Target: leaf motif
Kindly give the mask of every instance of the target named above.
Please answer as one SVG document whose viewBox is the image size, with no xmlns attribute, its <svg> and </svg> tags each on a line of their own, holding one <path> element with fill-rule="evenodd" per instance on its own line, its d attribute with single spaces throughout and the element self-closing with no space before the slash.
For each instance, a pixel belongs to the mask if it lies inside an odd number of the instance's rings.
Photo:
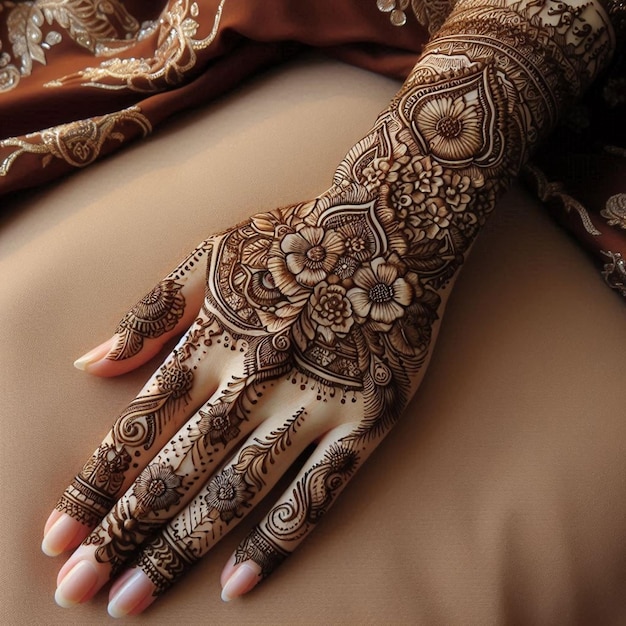
<svg viewBox="0 0 626 626">
<path fill-rule="evenodd" d="M 358 178 L 355 166 L 358 161 L 363 159 L 367 152 L 372 149 L 376 139 L 371 133 L 355 145 L 348 153 L 336 170 L 333 181 L 335 185 L 341 185 L 343 181 L 353 181 Z"/>
<path fill-rule="evenodd" d="M 413 270 L 418 272 L 421 271 L 430 272 L 441 269 L 446 263 L 446 259 L 440 257 L 434 256 L 422 258 L 411 255 L 403 258 L 408 267 Z"/>
<path fill-rule="evenodd" d="M 437 240 L 433 240 L 413 246 L 411 246 L 410 255 L 419 258 L 426 258 L 431 257 L 436 254 L 439 250 L 441 246 L 441 241 Z"/>
<path fill-rule="evenodd" d="M 463 233 L 455 226 L 450 226 L 450 238 L 453 244 L 454 249 L 458 254 L 462 254 L 466 251 L 468 247 L 468 243 L 467 239 Z"/>
<path fill-rule="evenodd" d="M 40 10 L 33 9 L 31 19 L 27 22 L 26 35 L 26 39 L 28 47 L 28 52 L 32 60 L 36 61 L 43 65 L 46 64 L 45 54 L 41 45 L 43 37 L 40 27 L 43 23 L 43 15 Z"/>
<path fill-rule="evenodd" d="M 268 253 L 271 247 L 272 241 L 270 238 L 260 237 L 246 243 L 242 251 L 242 263 L 250 267 L 257 269 L 262 269 L 267 268 Z"/>
<path fill-rule="evenodd" d="M 122 329 L 117 332 L 118 338 L 116 345 L 107 356 L 110 360 L 127 359 L 139 353 L 143 346 L 143 337 L 134 331 L 127 329 Z"/>
</svg>

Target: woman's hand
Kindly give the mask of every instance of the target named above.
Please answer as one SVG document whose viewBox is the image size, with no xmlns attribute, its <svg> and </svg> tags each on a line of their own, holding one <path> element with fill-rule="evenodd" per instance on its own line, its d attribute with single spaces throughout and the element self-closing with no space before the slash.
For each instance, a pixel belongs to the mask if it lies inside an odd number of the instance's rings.
<svg viewBox="0 0 626 626">
<path fill-rule="evenodd" d="M 316 448 L 286 492 L 236 550 L 222 577 L 225 600 L 247 592 L 298 546 L 398 418 L 423 377 L 448 291 L 497 195 L 520 168 L 533 145 L 557 115 L 558 107 L 581 88 L 569 81 L 570 61 L 552 30 L 560 28 L 564 43 L 581 33 L 580 16 L 544 27 L 537 7 L 476 7 L 462 0 L 397 97 L 337 169 L 332 189 L 313 201 L 262 214 L 222 234 L 210 237 L 123 317 L 113 338 L 79 361 L 78 365 L 96 375 L 115 375 L 133 369 L 157 353 L 165 341 L 185 331 L 182 340 L 126 410 L 62 496 L 46 527 L 43 549 L 50 555 L 78 547 L 59 573 L 56 601 L 65 606 L 86 601 L 114 576 L 109 612 L 115 616 L 141 612 L 255 506 L 296 458 L 313 442 Z M 474 34 L 460 39 L 460 24 Z"/>
<path fill-rule="evenodd" d="M 143 608 L 250 511 L 305 448 L 316 441 L 316 449 L 286 493 L 238 549 L 224 575 L 224 597 L 233 597 L 250 589 L 301 542 L 398 417 L 419 382 L 442 298 L 421 280 L 417 269 L 443 245 L 448 226 L 425 214 L 429 227 L 421 230 L 397 221 L 394 209 L 384 206 L 391 194 L 390 184 L 412 163 L 403 149 L 397 159 L 388 154 L 361 168 L 368 188 L 339 187 L 312 202 L 257 216 L 238 227 L 206 241 L 123 318 L 114 338 L 82 364 L 90 371 L 104 376 L 118 373 L 151 357 L 163 341 L 193 320 L 182 341 L 123 414 L 59 501 L 43 546 L 52 555 L 84 542 L 60 571 L 57 600 L 64 605 L 86 600 L 123 568 L 137 562 L 114 586 L 110 613 L 119 615 Z M 432 187 L 432 200 L 443 208 L 444 171 Z M 431 271 L 442 275 L 448 261 L 431 262 Z M 368 139 L 369 148 L 379 151 L 378 133 Z M 420 239 L 409 246 L 409 233 Z"/>
</svg>

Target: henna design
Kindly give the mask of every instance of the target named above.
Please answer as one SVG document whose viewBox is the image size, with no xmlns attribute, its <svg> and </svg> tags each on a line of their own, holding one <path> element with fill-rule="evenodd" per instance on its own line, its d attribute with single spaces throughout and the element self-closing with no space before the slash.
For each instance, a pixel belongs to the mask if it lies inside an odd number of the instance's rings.
<svg viewBox="0 0 626 626">
<path fill-rule="evenodd" d="M 113 436 L 116 444 L 136 448 L 143 446 L 145 451 L 151 448 L 156 434 L 161 432 L 165 424 L 178 409 L 182 403 L 187 403 L 188 394 L 193 384 L 193 372 L 184 363 L 180 353 L 175 351 L 172 358 L 161 369 L 156 378 L 157 383 L 156 390 L 152 393 L 140 396 L 132 401 L 116 422 L 113 428 Z"/>
<path fill-rule="evenodd" d="M 136 565 L 143 570 L 155 586 L 154 596 L 158 596 L 165 592 L 172 584 L 178 578 L 197 561 L 193 558 L 189 558 L 184 551 L 177 548 L 178 542 L 171 537 L 167 528 L 149 544 L 149 550 L 144 550 L 137 561 Z"/>
<path fill-rule="evenodd" d="M 194 379 L 193 371 L 184 361 L 190 359 L 192 352 L 175 352 L 156 375 L 154 388 L 133 400 L 116 421 L 109 436 L 95 452 L 62 496 L 56 506 L 57 510 L 64 512 L 89 527 L 98 524 L 111 509 L 119 495 L 130 467 L 137 468 L 141 456 L 152 448 L 155 440 L 182 405 L 187 404 Z"/>
<path fill-rule="evenodd" d="M 290 500 L 277 506 L 272 510 L 262 528 L 267 535 L 281 541 L 298 541 L 315 525 L 327 510 L 337 494 L 357 469 L 361 461 L 353 442 L 344 439 L 330 446 L 322 460 L 309 469 L 293 490 Z"/>
<path fill-rule="evenodd" d="M 363 399 L 364 413 L 359 429 L 330 448 L 322 460 L 306 472 L 288 500 L 274 509 L 261 530 L 281 543 L 299 541 L 322 516 L 359 463 L 368 441 L 376 441 L 388 431 L 409 399 L 413 381 L 430 351 L 433 326 L 439 316 L 442 289 L 454 278 L 499 195 L 527 159 L 532 149 L 554 124 L 560 110 L 579 93 L 606 62 L 613 46 L 611 30 L 603 15 L 590 3 L 569 6 L 547 0 L 509 5 L 497 0 L 487 6 L 474 0 L 461 0 L 438 37 L 429 44 L 412 75 L 370 134 L 350 151 L 336 172 L 333 188 L 315 201 L 257 216 L 238 228 L 216 238 L 208 276 L 206 307 L 226 334 L 247 341 L 248 384 L 258 377 L 267 377 L 297 371 L 305 381 L 316 380 L 323 395 L 350 390 Z"/>
<path fill-rule="evenodd" d="M 279 379 L 316 392 L 318 401 L 356 404 L 348 414 L 359 425 L 324 450 L 320 459 L 305 470 L 292 490 L 237 552 L 237 563 L 249 558 L 259 564 L 265 577 L 318 522 L 371 450 L 391 428 L 410 399 L 432 347 L 433 328 L 440 316 L 444 292 L 459 271 L 472 244 L 502 192 L 555 121 L 560 110 L 581 91 L 609 58 L 614 38 L 603 13 L 592 2 L 540 0 L 518 2 L 459 0 L 439 35 L 429 43 L 408 80 L 369 134 L 349 152 L 337 170 L 330 190 L 314 200 L 259 215 L 203 243 L 199 255 L 208 254 L 204 305 L 187 339 L 156 379 L 156 387 L 132 403 L 113 430 L 115 452 L 147 450 L 191 387 L 194 378 L 189 363 L 217 344 L 231 351 L 240 368 L 217 400 L 202 409 L 184 433 L 173 439 L 88 540 L 97 547 L 96 558 L 116 569 L 163 523 L 188 504 L 144 550 L 139 561 L 159 593 L 221 538 L 270 487 L 269 467 L 288 450 L 306 415 L 304 407 L 281 427 L 247 445 L 194 496 L 199 480 L 206 480 L 234 446 L 242 425 L 268 385 Z M 174 329 L 185 307 L 182 276 L 174 272 L 132 310 L 118 326 L 119 343 L 110 358 L 128 358 L 140 350 L 144 341 Z M 101 480 L 110 486 L 119 483 L 117 460 Z"/>
<path fill-rule="evenodd" d="M 235 553 L 235 563 L 238 564 L 245 561 L 250 560 L 258 564 L 261 569 L 261 578 L 265 578 L 284 561 L 289 554 L 272 541 L 260 528 L 255 528 L 244 540 L 238 547 Z"/>
<path fill-rule="evenodd" d="M 121 320 L 115 332 L 118 337 L 116 346 L 106 357 L 111 360 L 122 360 L 136 355 L 142 348 L 144 338 L 157 338 L 173 329 L 183 315 L 186 300 L 180 292 L 182 285 L 170 279 L 166 279 L 158 284 L 155 288 L 140 300 Z"/>
<path fill-rule="evenodd" d="M 184 286 L 183 282 L 187 277 L 201 261 L 208 251 L 204 242 L 186 258 L 171 274 L 159 283 L 134 306 L 130 310 L 120 321 L 115 331 L 117 342 L 115 346 L 106 357 L 111 360 L 121 360 L 129 358 L 139 353 L 143 346 L 144 338 L 153 339 L 173 330 L 184 314 L 186 302 L 182 291 Z"/>
<path fill-rule="evenodd" d="M 241 449 L 232 463 L 216 474 L 202 491 L 165 529 L 161 536 L 147 545 L 141 554 L 138 564 L 150 578 L 156 587 L 155 596 L 165 591 L 180 574 L 201 558 L 212 545 L 227 532 L 233 520 L 239 520 L 258 498 L 262 497 L 270 486 L 266 479 L 270 466 L 274 465 L 279 455 L 291 446 L 295 435 L 307 416 L 305 409 L 301 408 L 281 427 L 272 431 L 264 438 L 256 438 Z M 244 551 L 253 553 L 264 571 L 268 571 L 285 558 L 286 552 L 260 533 Z"/>
<path fill-rule="evenodd" d="M 287 555 L 284 545 L 298 543 L 319 520 L 377 441 L 388 431 L 406 405 L 431 348 L 433 327 L 439 318 L 443 291 L 457 273 L 500 193 L 528 158 L 529 153 L 555 122 L 560 109 L 582 90 L 611 54 L 612 34 L 602 14 L 590 3 L 567 4 L 545 0 L 508 4 L 503 0 L 460 0 L 437 37 L 430 42 L 407 82 L 369 134 L 350 151 L 335 173 L 333 188 L 313 201 L 258 215 L 238 227 L 210 239 L 206 295 L 202 313 L 212 339 L 244 351 L 244 377 L 233 381 L 229 399 L 201 413 L 195 441 L 224 446 L 238 435 L 240 422 L 262 383 L 284 376 L 304 389 L 313 384 L 320 400 L 360 401 L 363 412 L 358 428 L 326 449 L 321 460 L 305 471 L 287 500 L 275 507 L 262 525 L 237 551 L 237 563 L 249 558 L 260 564 L 264 576 Z M 168 586 L 174 575 L 201 556 L 242 515 L 265 488 L 267 465 L 286 446 L 297 422 L 296 416 L 282 430 L 244 448 L 168 527 L 165 541 L 148 547 L 141 559 L 159 592 Z"/>
<path fill-rule="evenodd" d="M 125 499 L 120 499 L 106 518 L 102 528 L 96 529 L 86 540 L 86 544 L 98 546 L 95 552 L 95 559 L 100 563 L 108 563 L 111 567 L 111 575 L 115 575 L 135 552 L 137 545 L 151 536 L 160 528 L 160 522 L 153 519 L 150 515 L 155 510 L 166 510 L 179 503 L 182 495 L 180 491 L 182 477 L 176 474 L 168 465 L 155 463 L 147 466 L 134 483 L 132 490 L 135 501 L 134 507 Z"/>
</svg>

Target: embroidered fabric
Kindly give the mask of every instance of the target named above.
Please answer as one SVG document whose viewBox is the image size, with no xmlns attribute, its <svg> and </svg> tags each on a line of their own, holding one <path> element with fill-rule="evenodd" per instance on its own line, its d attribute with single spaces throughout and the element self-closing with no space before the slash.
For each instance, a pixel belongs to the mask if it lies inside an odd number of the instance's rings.
<svg viewBox="0 0 626 626">
<path fill-rule="evenodd" d="M 270 11 L 263 3 L 222 0 L 163 0 L 159 3 L 79 0 L 35 0 L 27 2 L 0 1 L 0 194 L 41 184 L 89 164 L 140 137 L 177 112 L 209 101 L 264 67 L 282 62 L 305 47 L 315 47 L 350 63 L 397 78 L 406 77 L 430 35 L 442 26 L 455 0 L 378 0 L 367 3 L 350 0 L 294 4 L 277 0 Z M 608 263 L 620 269 L 626 256 L 626 229 L 614 207 L 626 188 L 626 141 L 623 122 L 626 111 L 624 46 L 617 53 L 612 67 L 584 100 L 566 114 L 551 141 L 538 155 L 525 175 L 556 216 L 593 254 L 605 274 Z M 606 0 L 606 10 L 622 43 L 624 38 L 625 0 Z M 623 279 L 616 268 L 607 282 L 623 294 Z M 558 0 L 539 0 L 548 10 L 559 11 Z M 586 47 L 584 29 L 580 29 L 582 47 Z"/>
<path fill-rule="evenodd" d="M 395 26 L 403 26 L 407 24 L 408 17 L 407 10 L 411 10 L 419 24 L 427 28 L 430 35 L 432 35 L 439 29 L 452 9 L 455 0 L 376 0 L 378 10 L 389 15 L 390 23 Z"/>
</svg>

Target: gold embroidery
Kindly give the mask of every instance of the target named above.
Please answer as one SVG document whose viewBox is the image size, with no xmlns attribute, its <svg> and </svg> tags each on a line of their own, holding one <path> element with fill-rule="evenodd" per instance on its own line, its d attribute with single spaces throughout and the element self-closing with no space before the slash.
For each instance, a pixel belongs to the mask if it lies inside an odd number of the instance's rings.
<svg viewBox="0 0 626 626">
<path fill-rule="evenodd" d="M 55 87 L 77 81 L 83 86 L 112 90 L 128 89 L 138 92 L 153 92 L 180 84 L 188 72 L 194 68 L 197 61 L 197 51 L 207 48 L 216 38 L 225 0 L 221 0 L 217 9 L 212 30 L 205 38 L 195 39 L 199 26 L 195 18 L 199 15 L 198 3 L 188 0 L 175 0 L 162 15 L 155 27 L 157 45 L 152 56 L 143 58 L 113 58 L 102 62 L 99 66 L 85 69 L 46 84 L 47 87 Z"/>
<path fill-rule="evenodd" d="M 24 154 L 32 154 L 41 155 L 42 167 L 46 167 L 54 158 L 61 159 L 70 165 L 78 168 L 85 167 L 97 159 L 105 142 L 109 140 L 121 142 L 125 141 L 125 134 L 118 129 L 123 123 L 130 122 L 139 126 L 144 137 L 152 130 L 151 122 L 141 113 L 140 107 L 135 106 L 115 113 L 56 126 L 37 133 L 26 135 L 26 140 L 19 138 L 10 138 L 0 142 L 0 149 L 10 147 L 17 148 L 0 162 L 0 176 L 6 176 L 17 159 Z"/>
<path fill-rule="evenodd" d="M 615 253 L 610 251 L 600 251 L 603 255 L 609 258 L 609 261 L 605 264 L 601 273 L 607 285 L 615 290 L 626 298 L 626 260 L 619 252 Z"/>
<path fill-rule="evenodd" d="M 567 213 L 574 211 L 579 215 L 582 225 L 589 234 L 593 236 L 600 236 L 602 233 L 598 231 L 584 206 L 567 193 L 565 191 L 563 184 L 559 182 L 549 182 L 544 173 L 536 166 L 529 162 L 524 168 L 524 172 L 535 187 L 540 200 L 545 203 L 554 202 L 559 203 Z"/>
<path fill-rule="evenodd" d="M 384 13 L 388 13 L 390 21 L 394 26 L 402 26 L 406 24 L 407 20 L 406 10 L 409 8 L 409 3 L 419 23 L 428 28 L 429 34 L 434 34 L 441 26 L 452 9 L 455 0 L 377 0 L 377 6 L 380 11 Z"/>
<path fill-rule="evenodd" d="M 21 78 L 32 75 L 34 62 L 46 66 L 46 52 L 62 41 L 63 35 L 55 30 L 50 30 L 44 35 L 45 27 L 56 24 L 77 44 L 97 55 L 119 53 L 120 48 L 125 49 L 131 45 L 131 38 L 139 31 L 139 23 L 132 17 L 118 0 L 39 0 L 34 2 L 3 2 L 0 6 L 0 13 L 7 11 L 7 31 L 13 57 L 7 52 L 2 52 L 2 45 L 0 41 L 0 92 L 12 90 L 17 86 Z"/>
<path fill-rule="evenodd" d="M 620 193 L 610 197 L 606 203 L 606 208 L 600 211 L 600 213 L 607 221 L 610 226 L 618 226 L 622 229 L 626 230 L 626 193 Z"/>
</svg>

